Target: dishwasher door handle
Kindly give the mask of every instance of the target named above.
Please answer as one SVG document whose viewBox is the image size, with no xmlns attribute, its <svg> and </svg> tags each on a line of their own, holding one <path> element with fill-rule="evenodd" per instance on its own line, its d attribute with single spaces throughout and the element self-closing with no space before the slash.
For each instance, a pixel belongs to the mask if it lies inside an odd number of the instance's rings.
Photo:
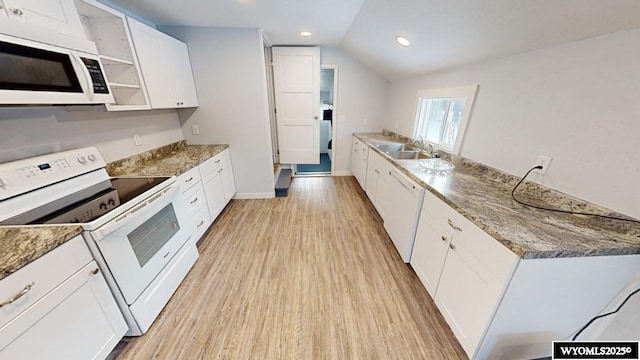
<svg viewBox="0 0 640 360">
<path fill-rule="evenodd" d="M 392 176 L 406 188 L 411 191 L 416 190 L 416 186 L 407 182 L 404 178 L 403 180 L 400 176 L 402 175 L 398 175 L 396 170 L 393 170 L 389 172 Z"/>
</svg>

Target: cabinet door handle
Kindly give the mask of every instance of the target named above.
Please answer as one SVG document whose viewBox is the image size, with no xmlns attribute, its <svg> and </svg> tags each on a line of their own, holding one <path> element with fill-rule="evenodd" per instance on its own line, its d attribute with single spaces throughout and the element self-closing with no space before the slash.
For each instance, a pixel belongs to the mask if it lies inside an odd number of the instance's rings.
<svg viewBox="0 0 640 360">
<path fill-rule="evenodd" d="M 198 198 L 197 197 L 193 199 L 190 203 L 192 204 L 198 201 Z"/>
<path fill-rule="evenodd" d="M 204 224 L 204 220 L 203 220 L 195 227 L 199 228 Z"/>
<path fill-rule="evenodd" d="M 455 249 L 455 245 L 451 243 L 452 244 L 449 244 L 450 249 L 453 250 Z"/>
<path fill-rule="evenodd" d="M 221 159 L 219 159 L 215 161 L 215 165 L 216 164 L 220 163 Z"/>
<path fill-rule="evenodd" d="M 455 230 L 462 232 L 462 229 L 461 228 L 456 226 L 452 221 L 453 220 L 448 219 L 448 225 L 454 229 Z"/>
<path fill-rule="evenodd" d="M 13 8 L 12 10 L 11 8 L 12 13 L 17 16 L 21 16 L 23 15 L 23 11 L 21 9 L 17 8 Z"/>
<path fill-rule="evenodd" d="M 223 169 L 220 169 L 216 172 L 219 173 L 223 171 Z"/>
<path fill-rule="evenodd" d="M 95 268 L 95 269 L 91 271 L 92 276 L 93 275 L 97 275 L 99 272 L 99 268 Z"/>
<path fill-rule="evenodd" d="M 10 304 L 16 301 L 23 296 L 29 292 L 34 285 L 36 283 L 32 282 L 28 284 L 20 291 L 20 292 L 13 296 L 9 299 L 1 303 L 0 302 L 0 307 Z"/>
<path fill-rule="evenodd" d="M 193 180 L 193 177 L 188 178 L 190 179 L 185 180 L 185 183 L 189 182 Z"/>
<path fill-rule="evenodd" d="M 442 236 L 441 238 L 443 242 L 446 242 L 447 241 L 447 237 L 446 236 Z"/>
</svg>

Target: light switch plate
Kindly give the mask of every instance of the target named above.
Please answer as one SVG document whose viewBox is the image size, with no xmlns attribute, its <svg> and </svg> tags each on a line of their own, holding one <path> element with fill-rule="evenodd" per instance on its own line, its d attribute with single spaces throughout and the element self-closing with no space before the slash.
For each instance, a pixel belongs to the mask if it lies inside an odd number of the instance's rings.
<svg viewBox="0 0 640 360">
<path fill-rule="evenodd" d="M 198 125 L 192 125 L 192 134 L 197 135 L 199 135 L 200 134 Z"/>
</svg>

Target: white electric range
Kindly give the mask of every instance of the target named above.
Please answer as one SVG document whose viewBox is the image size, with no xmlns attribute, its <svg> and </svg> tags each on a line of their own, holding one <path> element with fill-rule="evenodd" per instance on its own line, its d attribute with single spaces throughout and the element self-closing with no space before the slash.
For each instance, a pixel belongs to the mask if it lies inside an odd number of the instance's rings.
<svg viewBox="0 0 640 360">
<path fill-rule="evenodd" d="M 95 147 L 61 152 L 0 164 L 0 225 L 37 225 L 76 224 L 82 226 L 84 239 L 106 278 L 130 329 L 128 336 L 144 335 L 198 258 L 198 253 L 193 241 L 188 241 L 193 234 L 175 177 L 124 177 L 110 178 L 104 168 L 106 163 Z"/>
</svg>

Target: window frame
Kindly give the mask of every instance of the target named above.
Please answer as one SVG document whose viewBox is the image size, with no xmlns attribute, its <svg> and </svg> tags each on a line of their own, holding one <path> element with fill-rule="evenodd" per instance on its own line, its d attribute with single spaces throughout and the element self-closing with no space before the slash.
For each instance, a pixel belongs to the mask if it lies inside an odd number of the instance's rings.
<svg viewBox="0 0 640 360">
<path fill-rule="evenodd" d="M 478 89 L 478 85 L 468 85 L 466 86 L 444 88 L 440 88 L 422 89 L 417 92 L 416 101 L 416 107 L 414 119 L 413 136 L 416 137 L 420 135 L 424 137 L 423 134 L 418 134 L 420 120 L 419 118 L 421 111 L 422 104 L 421 103 L 423 99 L 459 98 L 465 98 L 465 106 L 461 118 L 457 134 L 452 148 L 444 146 L 440 143 L 424 140 L 436 149 L 458 155 L 461 149 L 469 118 L 474 105 L 475 97 Z"/>
</svg>

